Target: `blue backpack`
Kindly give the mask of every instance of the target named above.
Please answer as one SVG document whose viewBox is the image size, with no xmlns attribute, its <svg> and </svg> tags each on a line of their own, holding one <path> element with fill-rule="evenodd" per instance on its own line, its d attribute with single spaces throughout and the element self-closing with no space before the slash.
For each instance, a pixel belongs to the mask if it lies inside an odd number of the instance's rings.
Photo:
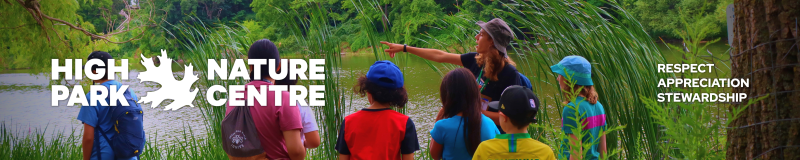
<svg viewBox="0 0 800 160">
<path fill-rule="evenodd" d="M 97 127 L 102 135 L 112 148 L 115 157 L 105 157 L 111 159 L 137 157 L 142 153 L 145 143 L 145 133 L 143 127 L 143 111 L 141 107 L 137 102 L 137 97 L 127 89 L 123 94 L 129 106 L 123 106 L 119 103 L 116 104 L 119 106 L 111 106 L 109 113 L 111 115 L 111 119 L 113 123 L 114 130 L 118 133 L 112 137 L 108 137 L 103 131 L 105 131 L 98 125 Z M 104 159 L 101 155 L 98 159 Z"/>
<path fill-rule="evenodd" d="M 519 83 L 520 85 L 526 87 L 524 88 L 532 89 L 532 85 L 529 79 L 524 75 L 520 72 L 518 72 L 519 78 Z"/>
</svg>

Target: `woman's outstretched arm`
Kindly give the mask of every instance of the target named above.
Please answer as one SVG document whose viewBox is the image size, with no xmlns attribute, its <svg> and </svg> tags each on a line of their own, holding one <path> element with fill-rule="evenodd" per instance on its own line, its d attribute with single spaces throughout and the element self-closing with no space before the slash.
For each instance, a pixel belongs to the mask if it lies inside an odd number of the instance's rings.
<svg viewBox="0 0 800 160">
<path fill-rule="evenodd" d="M 425 59 L 441 63 L 448 63 L 463 66 L 461 60 L 461 56 L 458 54 L 448 53 L 444 51 L 435 49 L 420 48 L 408 46 L 405 47 L 407 52 L 418 56 Z M 381 43 L 385 45 L 389 46 L 389 49 L 385 49 L 384 51 L 390 54 L 390 57 L 394 57 L 395 53 L 399 52 L 403 52 L 404 44 L 398 44 L 382 41 Z"/>
</svg>

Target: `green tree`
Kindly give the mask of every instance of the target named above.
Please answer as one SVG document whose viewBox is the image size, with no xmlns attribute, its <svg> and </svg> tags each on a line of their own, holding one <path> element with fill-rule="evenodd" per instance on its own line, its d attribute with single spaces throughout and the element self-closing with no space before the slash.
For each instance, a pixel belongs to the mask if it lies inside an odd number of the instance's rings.
<svg viewBox="0 0 800 160">
<path fill-rule="evenodd" d="M 726 35 L 725 28 L 726 24 L 725 13 L 725 9 L 733 0 L 622 0 L 622 4 L 632 12 L 651 35 L 655 37 L 661 37 L 675 39 L 680 37 L 681 32 L 685 30 L 680 19 L 684 19 L 689 23 L 693 23 L 698 22 L 707 25 L 711 29 L 707 37 L 718 37 Z"/>
<path fill-rule="evenodd" d="M 727 159 L 800 159 L 800 124 L 798 120 L 800 116 L 800 78 L 800 55 L 798 35 L 798 19 L 800 19 L 800 2 L 795 0 L 777 0 L 773 1 L 753 0 L 736 0 L 734 5 L 735 17 L 731 58 L 732 78 L 746 78 L 752 81 L 751 86 L 733 88 L 732 92 L 739 93 L 746 93 L 748 98 L 745 102 L 732 104 L 731 110 L 740 107 L 761 97 L 766 97 L 763 101 L 759 101 L 748 107 L 742 112 L 741 117 L 730 123 L 727 138 L 728 149 L 727 154 Z"/>
<path fill-rule="evenodd" d="M 96 34 L 95 26 L 90 22 L 84 21 L 84 17 L 75 13 L 81 8 L 77 1 L 56 1 L 40 4 L 36 1 L 26 1 L 18 0 L 11 2 L 7 1 L 1 2 L 0 8 L 4 23 L 0 23 L 0 45 L 0 65 L 6 69 L 13 69 L 28 68 L 33 73 L 48 71 L 51 63 L 51 59 L 63 59 L 84 57 L 94 50 L 114 51 L 119 47 L 112 43 L 122 43 L 126 41 L 108 34 Z"/>
</svg>

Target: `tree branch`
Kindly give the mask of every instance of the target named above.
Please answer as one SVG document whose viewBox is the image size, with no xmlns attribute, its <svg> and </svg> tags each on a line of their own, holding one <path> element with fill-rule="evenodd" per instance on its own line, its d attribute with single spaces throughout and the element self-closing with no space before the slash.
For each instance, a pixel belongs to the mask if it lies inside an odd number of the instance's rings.
<svg viewBox="0 0 800 160">
<path fill-rule="evenodd" d="M 20 4 L 30 13 L 44 31 L 43 33 L 47 38 L 50 43 L 51 39 L 43 22 L 43 19 L 47 19 L 51 21 L 59 22 L 71 28 L 82 32 L 86 35 L 94 39 L 101 39 L 108 42 L 117 44 L 126 43 L 138 39 L 147 29 L 143 29 L 142 32 L 130 39 L 124 41 L 116 42 L 107 38 L 109 37 L 118 34 L 127 32 L 134 29 L 138 29 L 144 27 L 153 27 L 156 25 L 144 25 L 123 30 L 108 34 L 103 35 L 99 35 L 92 33 L 81 27 L 75 25 L 66 21 L 56 18 L 50 16 L 43 13 L 40 9 L 40 5 L 38 0 L 27 0 L 25 3 L 21 0 L 15 0 Z M 51 30 L 56 31 L 55 28 Z"/>
</svg>

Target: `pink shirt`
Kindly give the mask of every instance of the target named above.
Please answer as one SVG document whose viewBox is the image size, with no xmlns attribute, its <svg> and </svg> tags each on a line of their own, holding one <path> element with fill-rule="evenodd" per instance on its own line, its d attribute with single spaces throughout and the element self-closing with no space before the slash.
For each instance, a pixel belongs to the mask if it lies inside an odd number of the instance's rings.
<svg viewBox="0 0 800 160">
<path fill-rule="evenodd" d="M 302 128 L 301 118 L 298 106 L 292 105 L 296 103 L 289 101 L 289 93 L 285 91 L 282 92 L 282 106 L 276 106 L 274 104 L 275 92 L 268 90 L 270 83 L 263 81 L 252 81 L 245 85 L 255 85 L 257 90 L 262 85 L 267 85 L 267 91 L 260 91 L 260 93 L 267 92 L 267 104 L 262 104 L 257 101 L 253 103 L 256 105 L 250 107 L 250 111 L 255 125 L 259 135 L 259 139 L 268 159 L 272 159 L 289 158 L 284 139 L 283 132 Z M 234 108 L 231 106 L 226 106 L 226 115 Z M 247 93 L 245 90 L 245 98 L 247 97 Z"/>
</svg>

